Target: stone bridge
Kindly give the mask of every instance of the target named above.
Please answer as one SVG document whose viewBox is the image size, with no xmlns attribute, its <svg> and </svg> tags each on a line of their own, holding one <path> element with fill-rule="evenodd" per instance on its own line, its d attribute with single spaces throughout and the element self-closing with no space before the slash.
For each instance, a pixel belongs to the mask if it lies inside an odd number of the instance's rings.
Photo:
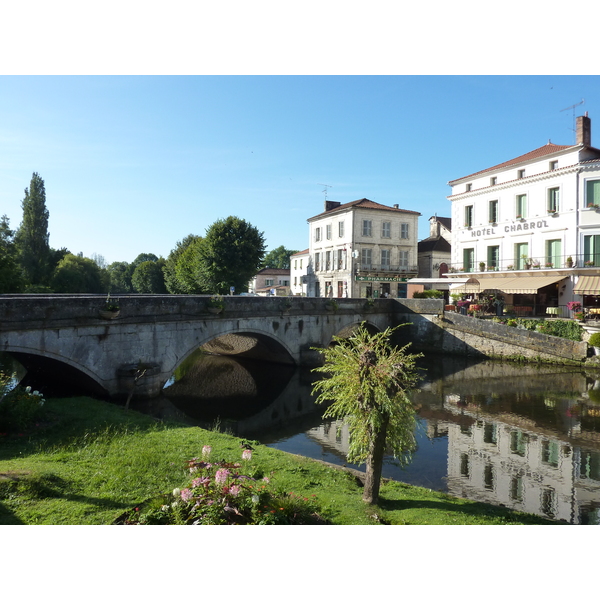
<svg viewBox="0 0 600 600">
<path fill-rule="evenodd" d="M 142 295 L 120 296 L 120 313 L 112 320 L 102 318 L 99 310 L 104 303 L 104 296 L 56 295 L 0 295 L 0 350 L 15 356 L 30 371 L 45 377 L 53 375 L 68 379 L 94 393 L 115 396 L 152 397 L 158 395 L 177 367 L 191 353 L 201 347 L 211 352 L 306 366 L 319 365 L 320 354 L 310 348 L 329 346 L 334 335 L 345 337 L 362 322 L 376 332 L 407 319 L 408 314 L 418 312 L 440 314 L 442 303 L 428 301 L 379 299 L 368 302 L 364 299 L 336 299 L 335 303 L 323 298 L 226 296 L 221 314 L 209 313 L 208 296 Z"/>
</svg>

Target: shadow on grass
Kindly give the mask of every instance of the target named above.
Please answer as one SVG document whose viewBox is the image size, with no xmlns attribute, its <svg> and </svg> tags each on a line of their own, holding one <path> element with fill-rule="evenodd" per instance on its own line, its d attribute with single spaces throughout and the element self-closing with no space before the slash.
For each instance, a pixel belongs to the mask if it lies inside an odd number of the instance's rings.
<svg viewBox="0 0 600 600">
<path fill-rule="evenodd" d="M 443 512 L 451 512 L 476 518 L 496 518 L 513 523 L 554 525 L 567 524 L 563 522 L 552 521 L 539 516 L 523 513 L 518 513 L 509 509 L 481 503 L 458 503 L 451 500 L 445 500 L 441 499 L 437 501 L 427 500 L 410 500 L 400 499 L 394 500 L 386 499 L 380 496 L 379 506 L 381 509 L 389 512 L 426 509 Z"/>
<path fill-rule="evenodd" d="M 27 524 L 15 516 L 14 512 L 7 508 L 4 504 L 0 502 L 0 525 L 22 525 Z"/>
</svg>

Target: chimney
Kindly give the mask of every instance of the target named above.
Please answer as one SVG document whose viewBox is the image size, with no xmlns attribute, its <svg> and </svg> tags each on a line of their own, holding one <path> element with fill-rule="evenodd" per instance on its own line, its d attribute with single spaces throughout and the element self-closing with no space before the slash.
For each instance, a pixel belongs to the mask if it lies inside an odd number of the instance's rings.
<svg viewBox="0 0 600 600">
<path fill-rule="evenodd" d="M 588 117 L 588 113 L 587 110 L 584 116 L 577 117 L 576 122 L 576 145 L 582 145 L 586 147 L 591 147 L 591 121 Z"/>
<path fill-rule="evenodd" d="M 326 212 L 338 207 L 341 205 L 341 202 L 329 201 L 326 200 L 325 203 L 325 210 Z"/>
</svg>

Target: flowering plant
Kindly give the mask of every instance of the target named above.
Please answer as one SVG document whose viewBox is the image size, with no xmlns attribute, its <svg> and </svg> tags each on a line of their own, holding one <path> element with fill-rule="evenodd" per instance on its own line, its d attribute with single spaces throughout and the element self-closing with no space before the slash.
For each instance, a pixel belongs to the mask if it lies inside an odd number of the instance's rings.
<svg viewBox="0 0 600 600">
<path fill-rule="evenodd" d="M 594 266 L 594 261 L 590 260 L 588 260 L 584 262 L 584 265 L 587 266 Z"/>
<path fill-rule="evenodd" d="M 567 302 L 567 307 L 569 310 L 577 312 L 581 310 L 581 303 L 578 301 L 569 301 L 571 302 Z"/>
<path fill-rule="evenodd" d="M 118 312 L 120 309 L 118 299 L 116 300 L 110 298 L 110 294 L 109 292 L 102 308 L 102 310 L 112 312 Z"/>
<path fill-rule="evenodd" d="M 554 266 L 552 262 L 547 262 L 546 264 L 545 262 L 545 267 L 548 268 L 553 268 L 553 266 Z"/>
<path fill-rule="evenodd" d="M 320 516 L 314 498 L 299 497 L 292 493 L 277 493 L 269 489 L 270 479 L 251 469 L 252 450 L 245 448 L 242 453 L 242 458 L 246 463 L 244 468 L 240 463 L 223 461 L 209 462 L 210 446 L 204 446 L 202 459 L 195 458 L 187 462 L 187 468 L 192 479 L 186 487 L 173 489 L 172 494 L 166 494 L 135 507 L 120 519 L 119 523 L 128 525 L 143 524 L 181 524 L 196 525 L 245 524 L 327 524 L 326 520 Z M 243 472 L 251 472 L 252 476 Z"/>
<path fill-rule="evenodd" d="M 27 427 L 34 419 L 36 415 L 43 406 L 45 401 L 42 394 L 38 391 L 32 391 L 31 387 L 22 388 L 20 385 L 12 386 L 10 377 L 0 371 L 0 433 L 5 434 L 12 431 L 19 431 Z"/>
</svg>

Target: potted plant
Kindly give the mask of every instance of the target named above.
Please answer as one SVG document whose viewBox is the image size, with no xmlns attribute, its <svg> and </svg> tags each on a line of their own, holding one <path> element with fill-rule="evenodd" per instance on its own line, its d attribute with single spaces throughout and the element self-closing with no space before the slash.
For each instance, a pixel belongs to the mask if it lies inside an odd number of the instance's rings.
<svg viewBox="0 0 600 600">
<path fill-rule="evenodd" d="M 531 263 L 533 267 L 534 268 L 538 269 L 540 268 L 540 264 L 539 260 L 532 260 Z"/>
<path fill-rule="evenodd" d="M 585 313 L 583 312 L 575 312 L 574 317 L 574 319 L 578 321 L 583 322 L 585 321 Z"/>
<path fill-rule="evenodd" d="M 508 265 L 507 267 L 507 270 L 514 270 L 514 265 L 510 264 L 512 265 Z"/>
<path fill-rule="evenodd" d="M 595 355 L 600 355 L 600 332 L 596 332 L 591 335 L 589 340 L 588 341 L 588 345 L 594 348 L 594 351 Z"/>
<path fill-rule="evenodd" d="M 571 256 L 569 256 L 566 260 L 566 264 L 567 268 L 572 268 L 573 264 L 573 260 Z"/>
<path fill-rule="evenodd" d="M 212 295 L 207 302 L 206 307 L 209 313 L 218 314 L 222 312 L 224 308 L 224 304 L 223 297 L 218 295 Z"/>
<path fill-rule="evenodd" d="M 586 267 L 590 267 L 594 266 L 594 261 L 590 260 L 588 260 L 584 262 L 584 264 Z"/>
<path fill-rule="evenodd" d="M 118 299 L 110 299 L 110 293 L 108 293 L 107 297 L 103 305 L 99 310 L 99 317 L 108 320 L 116 319 L 120 313 L 120 308 Z"/>
<path fill-rule="evenodd" d="M 479 265 L 480 271 L 485 271 L 485 262 L 480 262 Z"/>
<path fill-rule="evenodd" d="M 548 268 L 553 268 L 554 266 L 552 262 L 547 262 L 546 264 L 545 262 L 545 267 Z"/>
</svg>

